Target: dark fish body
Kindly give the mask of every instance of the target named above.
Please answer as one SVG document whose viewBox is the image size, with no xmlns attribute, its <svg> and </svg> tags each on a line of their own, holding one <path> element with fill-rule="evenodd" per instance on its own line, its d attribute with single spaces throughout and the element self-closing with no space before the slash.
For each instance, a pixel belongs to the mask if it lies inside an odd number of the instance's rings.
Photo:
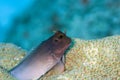
<svg viewBox="0 0 120 80">
<path fill-rule="evenodd" d="M 52 68 L 58 63 L 59 63 L 61 59 L 64 54 L 65 50 L 69 47 L 71 41 L 72 40 L 63 33 L 59 31 L 57 32 L 51 37 L 49 39 L 45 41 L 41 44 L 33 51 L 32 52 L 32 53 L 25 58 L 21 63 L 11 70 L 10 69 L 10 74 L 14 77 L 19 80 L 36 80 L 46 73 L 47 72 Z"/>
</svg>

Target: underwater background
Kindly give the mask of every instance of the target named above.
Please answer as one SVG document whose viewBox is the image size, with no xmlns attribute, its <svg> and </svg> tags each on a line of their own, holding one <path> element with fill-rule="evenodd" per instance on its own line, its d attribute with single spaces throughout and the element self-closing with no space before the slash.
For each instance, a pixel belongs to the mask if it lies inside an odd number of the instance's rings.
<svg viewBox="0 0 120 80">
<path fill-rule="evenodd" d="M 116 35 L 120 35 L 120 0 L 0 0 L 0 42 L 11 43 L 13 43 L 23 48 L 24 49 L 29 50 L 37 45 L 52 35 L 54 30 L 57 30 L 66 31 L 66 34 L 72 38 L 78 38 L 86 40 L 97 39 L 98 39 L 109 36 Z"/>
</svg>

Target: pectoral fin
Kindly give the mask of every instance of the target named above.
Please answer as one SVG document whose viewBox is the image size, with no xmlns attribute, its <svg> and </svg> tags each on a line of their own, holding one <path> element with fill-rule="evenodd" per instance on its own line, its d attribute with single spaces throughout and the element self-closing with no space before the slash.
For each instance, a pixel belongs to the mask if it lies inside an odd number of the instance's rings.
<svg viewBox="0 0 120 80">
<path fill-rule="evenodd" d="M 46 74 L 46 76 L 58 74 L 62 73 L 65 69 L 64 63 L 65 65 L 65 60 L 64 55 L 59 62 Z"/>
</svg>

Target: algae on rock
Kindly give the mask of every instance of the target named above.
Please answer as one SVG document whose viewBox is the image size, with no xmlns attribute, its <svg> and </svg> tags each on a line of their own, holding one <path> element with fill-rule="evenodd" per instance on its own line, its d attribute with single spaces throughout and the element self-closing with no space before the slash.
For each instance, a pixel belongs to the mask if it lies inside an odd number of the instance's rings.
<svg viewBox="0 0 120 80">
<path fill-rule="evenodd" d="M 71 46 L 67 52 L 66 57 L 66 61 L 65 65 L 66 69 L 65 72 L 64 72 L 60 74 L 55 74 L 51 72 L 52 74 L 48 76 L 47 74 L 40 79 L 41 80 L 118 80 L 120 79 L 119 75 L 120 77 L 120 36 L 111 36 L 113 37 L 108 37 L 103 39 L 95 40 L 82 40 L 75 38 L 71 41 L 73 41 L 73 45 Z M 7 70 L 9 70 L 20 62 L 22 58 L 26 55 L 26 52 L 23 50 L 11 44 L 0 44 L 0 67 L 2 67 L 6 69 Z M 11 77 L 10 78 L 9 80 L 12 80 L 11 76 L 8 74 L 6 73 L 8 72 L 0 68 L 0 80 L 2 77 L 2 80 L 7 80 L 7 77 Z M 14 78 L 12 79 L 14 80 Z"/>
</svg>

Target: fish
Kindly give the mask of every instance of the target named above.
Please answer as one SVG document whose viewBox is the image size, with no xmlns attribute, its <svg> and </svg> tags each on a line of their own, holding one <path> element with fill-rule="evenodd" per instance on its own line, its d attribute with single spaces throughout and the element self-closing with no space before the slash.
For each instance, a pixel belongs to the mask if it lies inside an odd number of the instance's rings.
<svg viewBox="0 0 120 80">
<path fill-rule="evenodd" d="M 51 36 L 51 37 L 44 41 L 40 44 L 27 56 L 22 60 L 19 64 L 9 71 L 10 74 L 18 80 L 35 80 L 39 79 L 49 71 L 53 68 L 56 68 L 57 70 L 63 70 L 64 69 L 63 67 L 63 66 L 60 65 L 64 65 L 63 57 L 65 53 L 65 52 L 70 45 L 71 41 L 71 38 L 67 36 L 63 32 L 59 31 L 56 31 L 54 35 Z M 58 69 L 60 66 L 62 69 Z M 57 67 L 58 67 L 57 69 L 56 66 Z"/>
</svg>

